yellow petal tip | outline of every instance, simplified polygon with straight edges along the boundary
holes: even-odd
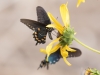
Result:
[[[81,3],[85,3],[85,0],[78,0],[77,6],[78,8]]]
[[[41,49],[40,48],[40,52],[47,54],[46,51],[47,50]]]
[[[66,57],[63,57],[63,58],[65,62],[68,66],[72,66],[71,65],[67,60]]]

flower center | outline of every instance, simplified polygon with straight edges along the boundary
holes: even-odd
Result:
[[[69,45],[71,44],[74,39],[74,35],[75,33],[73,28],[67,27],[69,28],[65,28],[63,32],[62,36],[60,40],[60,42],[62,46]]]

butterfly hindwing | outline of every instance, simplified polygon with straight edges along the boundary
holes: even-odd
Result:
[[[57,51],[51,54],[50,55],[48,59],[48,60],[50,64],[54,64],[59,61],[61,57],[60,52],[60,50],[57,50]]]
[[[69,53],[68,58],[73,57],[78,57],[82,54],[81,50],[77,48],[71,47],[73,49],[77,51],[75,52],[70,52],[69,50],[68,55]]]
[[[47,31],[47,30],[44,26],[43,28],[44,24],[41,23],[33,20],[25,19],[21,19],[21,22],[28,26],[30,29],[34,30],[33,36],[35,39],[36,42],[37,40],[36,46],[39,42],[40,43],[44,44],[46,39]]]
[[[39,43],[40,43],[44,44],[46,39],[47,30],[44,28],[35,28],[35,33],[34,31],[33,36],[37,42],[36,45]]]

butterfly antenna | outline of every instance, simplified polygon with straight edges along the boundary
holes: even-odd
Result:
[[[41,63],[37,69],[38,70],[40,68],[42,68]]]
[[[37,69],[42,68],[40,66],[36,69],[39,70]]]
[[[58,17],[55,18],[58,19]]]

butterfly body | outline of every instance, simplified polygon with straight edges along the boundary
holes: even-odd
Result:
[[[39,5],[36,9],[37,13],[37,21],[32,20],[28,19],[21,19],[20,21],[26,25],[32,30],[34,30],[33,37],[35,40],[36,42],[37,40],[36,46],[38,43],[42,44],[40,43],[44,44],[45,43],[47,32],[49,37],[52,41],[52,39],[51,32],[55,29],[51,28],[47,28],[46,26],[49,24],[51,24],[50,20],[45,10],[40,6]]]

